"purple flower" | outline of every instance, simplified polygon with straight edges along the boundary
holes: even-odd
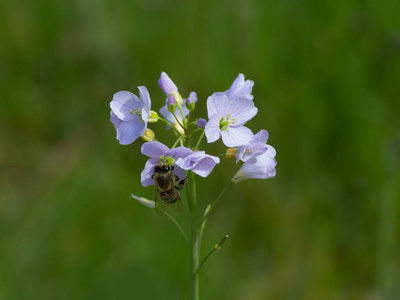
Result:
[[[243,126],[246,122],[256,115],[257,111],[258,111],[253,102],[243,98],[235,98],[230,101],[225,93],[215,93],[207,99],[207,104],[208,116],[209,120],[205,127],[205,133],[208,143],[214,142],[222,136],[223,143],[229,147],[234,147],[248,144],[253,137],[251,130]]]
[[[232,84],[230,88],[225,92],[227,95],[229,99],[238,98],[244,98],[249,100],[253,100],[253,95],[251,95],[252,89],[253,85],[254,87],[254,82],[250,80],[245,80],[245,78],[243,74],[239,74]]]
[[[198,175],[202,177],[207,177],[212,171],[216,164],[220,162],[219,158],[214,156],[208,155],[203,151],[196,151],[189,155],[184,158],[179,158],[176,160],[176,164],[185,170],[191,170]]]
[[[181,167],[176,164],[176,160],[179,158],[184,158],[192,153],[191,149],[184,147],[179,147],[172,149],[170,149],[162,143],[154,141],[150,141],[143,144],[141,148],[141,153],[151,158],[147,162],[144,169],[141,173],[141,181],[142,185],[146,187],[154,184],[152,177],[154,170],[155,165],[159,163],[160,160],[169,160],[174,167],[173,173],[179,177],[180,179],[184,179],[186,177],[185,172]]]
[[[232,182],[237,183],[244,180],[252,178],[260,179],[264,179],[274,177],[276,173],[275,167],[277,163],[275,157],[276,153],[275,149],[271,146],[267,144],[268,148],[267,151],[260,155],[256,157],[254,163],[245,162],[239,170],[232,179]]]
[[[256,134],[250,142],[250,143],[246,145],[240,146],[237,148],[236,159],[236,164],[240,159],[244,162],[255,163],[256,161],[256,157],[262,154],[268,150],[270,146],[266,145],[266,144],[268,137],[268,132],[265,130],[261,130]]]
[[[147,90],[144,86],[139,86],[139,98],[131,92],[123,91],[117,92],[114,96],[110,104],[111,110],[112,110],[110,119],[117,131],[117,138],[121,144],[125,145],[130,144],[143,134],[147,126],[148,119],[150,114],[150,110],[151,102],[149,94]]]

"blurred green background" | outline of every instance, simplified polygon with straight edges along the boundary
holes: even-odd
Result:
[[[155,111],[163,105],[164,97],[157,84],[161,71],[167,71],[185,97],[194,89],[198,94],[197,117],[206,116],[205,101],[214,91],[226,91],[239,72],[255,82],[253,93],[259,114],[247,124],[255,132],[266,128],[270,134],[269,143],[277,149],[277,177],[267,180],[248,180],[231,187],[209,218],[202,249],[203,255],[226,234],[230,236],[221,250],[212,256],[202,271],[200,285],[202,299],[397,299],[400,294],[400,157],[400,6],[397,1],[269,1],[254,0],[242,1],[173,1],[147,0],[0,1],[0,192],[0,299],[188,299],[190,295],[189,252],[184,240],[172,223],[130,198],[132,192],[152,199],[155,190],[141,186],[139,177],[147,158],[140,154],[141,139],[128,146],[119,146],[113,126],[109,121],[109,103],[114,93],[123,89],[138,93],[137,86],[144,85],[149,89]],[[213,200],[239,167],[231,160],[224,160],[207,179],[198,179],[200,207]],[[151,125],[160,141],[171,146],[173,137],[162,124]],[[220,142],[212,145],[202,144],[208,153],[218,155],[226,150]],[[176,216],[188,228],[188,217],[186,213]]]

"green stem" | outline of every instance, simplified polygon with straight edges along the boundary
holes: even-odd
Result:
[[[197,270],[197,272],[198,274],[201,268],[205,262],[211,255],[212,254],[217,251],[220,250],[221,247],[225,241],[229,236],[228,235],[224,235],[226,236],[217,244],[214,247],[205,257],[200,264]]]
[[[179,142],[181,141],[182,143],[182,140],[186,138],[186,135],[183,135],[179,136],[171,148],[171,149],[175,148],[178,143]]]
[[[178,107],[181,113],[182,117],[183,120],[185,118],[183,110],[181,106],[182,105],[178,105]],[[184,126],[183,128],[185,129]]]
[[[226,186],[221,192],[217,198],[216,198],[212,204],[208,205],[203,215],[203,217],[201,223],[201,224],[205,223],[206,220],[208,216],[219,200],[230,186],[232,183],[232,181],[229,181],[229,182]],[[204,229],[205,228],[201,229],[204,230]]]
[[[176,121],[181,127],[185,132],[185,127],[183,125],[176,116],[175,113],[172,113]]]
[[[205,134],[205,131],[203,131],[199,138],[199,139],[195,147],[197,149],[198,149],[203,138]]]
[[[198,270],[199,262],[200,243],[199,236],[199,231],[196,225],[195,219],[196,215],[195,213],[196,209],[197,196],[196,192],[196,188],[195,175],[192,171],[188,171],[188,197],[189,207],[191,214],[191,273],[192,295],[192,300],[199,300],[199,275],[197,271]]]
[[[177,221],[169,214],[167,213],[169,212],[164,211],[164,213],[178,228],[181,232],[183,236],[189,245],[189,240],[186,234],[183,229]]]
[[[190,137],[196,132],[200,131],[204,131],[204,129],[202,128],[198,128],[194,130],[190,133],[189,137]]]
[[[181,136],[182,135],[176,127],[167,120],[161,117],[158,117],[158,121],[159,120],[169,125],[178,135],[179,136]]]

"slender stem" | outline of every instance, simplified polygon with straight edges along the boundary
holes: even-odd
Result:
[[[205,262],[211,255],[212,254],[217,251],[220,250],[221,247],[225,241],[229,236],[228,235],[224,235],[226,236],[217,244],[214,247],[205,257],[200,264],[197,270],[197,272],[198,274],[201,268]]]
[[[202,218],[200,223],[199,230],[199,245],[201,245],[201,243],[203,235],[205,229],[205,225],[207,220],[207,218],[211,211],[217,203],[219,200],[230,186],[232,182],[230,181],[226,186],[221,192],[217,198],[215,199],[213,203],[208,205],[205,210]]]
[[[181,232],[183,236],[189,245],[189,240],[186,234],[183,229],[180,225],[168,212],[164,211],[164,213],[178,228]]]
[[[182,143],[182,140],[186,138],[186,135],[183,135],[179,136],[171,148],[171,149],[175,148],[179,141],[180,142],[181,141]]]
[[[221,192],[217,198],[216,198],[212,204],[208,205],[205,211],[202,219],[201,224],[205,223],[206,220],[208,216],[219,200],[230,186],[232,183],[232,181],[229,181],[229,182],[226,186]],[[203,229],[204,231],[204,228]]]
[[[205,134],[205,131],[203,131],[199,138],[199,139],[195,147],[197,149],[198,149],[203,138]]]
[[[182,117],[183,120],[185,117],[183,110],[181,106],[182,105],[178,105],[178,107],[181,113]]]
[[[167,120],[161,117],[158,117],[159,120],[169,125],[178,135],[178,136],[182,135],[176,127]]]
[[[176,116],[175,113],[172,113],[176,121],[181,127],[184,131],[185,129],[185,127],[183,125]]]
[[[199,264],[199,253],[200,249],[199,238],[199,231],[196,225],[195,219],[196,217],[196,205],[197,199],[196,188],[195,175],[192,171],[188,171],[188,197],[189,207],[191,214],[191,272],[192,294],[192,300],[199,300],[199,276],[197,271]]]
[[[189,137],[190,137],[196,132],[200,131],[204,131],[204,129],[202,128],[198,128],[194,130],[190,133]]]

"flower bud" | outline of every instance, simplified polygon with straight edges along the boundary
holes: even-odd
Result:
[[[141,197],[135,196],[132,192],[131,197],[137,200],[138,202],[139,203],[143,205],[151,208],[155,208],[155,201],[151,200]]]
[[[236,157],[237,149],[238,148],[228,148],[226,151],[226,158],[234,158]]]
[[[155,134],[151,129],[147,128],[146,129],[142,137],[146,142],[153,141],[154,141],[155,135]]]
[[[156,123],[158,120],[158,113],[152,110],[151,109],[150,114],[148,120],[149,123]]]
[[[207,122],[204,118],[199,118],[196,123],[196,125],[200,128],[205,128],[205,126]]]
[[[175,99],[174,95],[171,95],[168,99],[167,103],[168,109],[171,113],[174,113],[176,111],[177,103],[176,99]]]
[[[183,104],[183,100],[182,97],[178,91],[172,91],[171,95],[174,97],[177,105],[180,106]]]
[[[193,111],[195,108],[195,103],[193,99],[189,97],[188,99],[187,97],[186,103],[186,107],[190,110],[188,111]]]

